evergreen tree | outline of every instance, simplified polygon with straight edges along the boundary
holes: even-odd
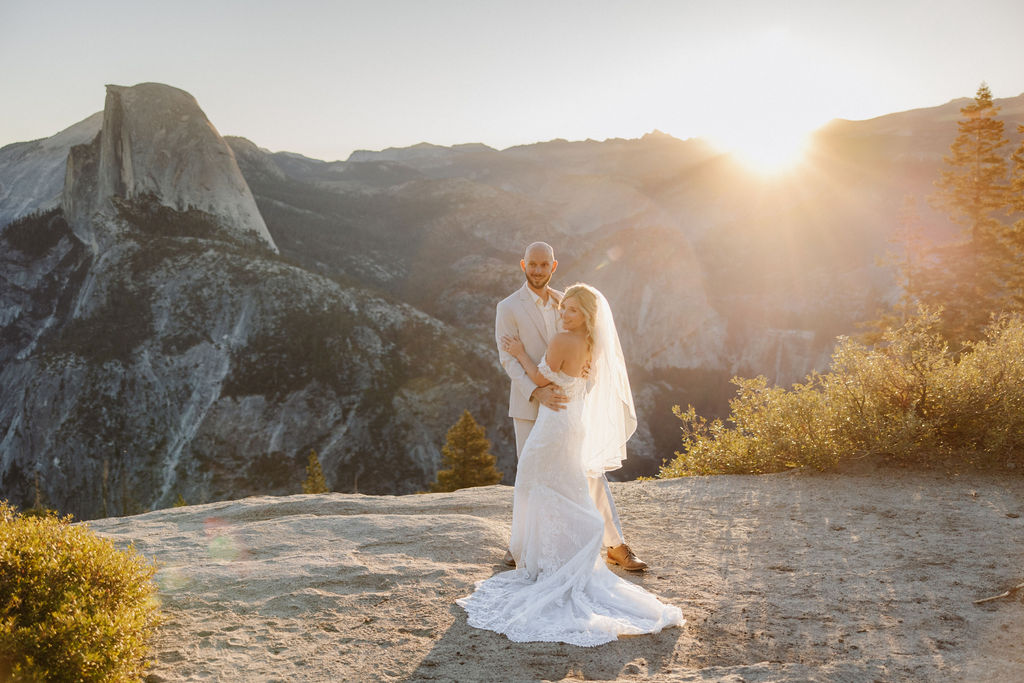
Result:
[[[35,516],[44,517],[56,514],[56,510],[49,509],[45,503],[40,484],[40,478],[37,472],[34,477],[34,492],[33,505],[22,513],[27,516]]]
[[[321,465],[316,451],[311,449],[306,470],[307,477],[303,484],[303,493],[308,494],[315,494],[326,493],[329,491],[323,474]]]
[[[959,134],[951,146],[951,155],[944,158],[948,167],[936,184],[941,189],[935,197],[954,221],[967,227],[971,241],[979,242],[998,235],[1001,224],[996,215],[1004,211],[1008,201],[1007,170],[1006,161],[1000,149],[1009,143],[1004,134],[1004,123],[996,117],[1000,108],[995,106],[988,86],[983,82],[977,92],[974,101],[959,110],[964,117],[958,123]]]
[[[1005,212],[1010,196],[1007,181],[1007,165],[1001,149],[1007,144],[1003,122],[995,117],[1000,109],[994,105],[989,87],[982,82],[973,101],[961,109],[964,118],[958,121],[958,135],[951,146],[951,154],[945,158],[947,166],[937,184],[939,190],[934,197],[936,203],[947,211],[952,220],[966,227],[961,240],[933,248],[924,265],[907,281],[909,298],[933,306],[943,306],[943,330],[947,337],[957,340],[978,339],[991,314],[1007,309],[1010,280],[1019,267],[1009,240],[1009,229],[999,218]]]
[[[496,457],[489,452],[491,445],[485,434],[485,429],[476,422],[467,409],[456,424],[448,430],[446,443],[442,449],[442,460],[449,469],[438,471],[436,482],[430,486],[431,492],[446,492],[464,488],[496,484],[500,482],[503,475],[495,469]]]

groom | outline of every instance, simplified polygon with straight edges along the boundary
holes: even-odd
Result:
[[[497,304],[495,334],[500,361],[511,381],[509,416],[513,418],[518,458],[537,417],[539,406],[544,405],[553,410],[563,410],[567,398],[556,385],[537,386],[526,374],[519,362],[502,348],[502,336],[519,336],[528,354],[536,364],[544,354],[550,339],[558,332],[558,307],[563,294],[548,285],[557,266],[552,247],[543,242],[535,242],[528,246],[520,264],[527,280],[519,290]],[[606,478],[602,477],[588,477],[590,493],[604,520],[603,545],[607,546],[607,561],[631,571],[647,570],[647,564],[640,560],[624,541],[618,516]],[[513,567],[516,561],[507,550],[503,562]]]

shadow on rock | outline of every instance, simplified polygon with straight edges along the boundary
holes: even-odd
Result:
[[[466,681],[475,680],[558,680],[577,677],[582,680],[616,680],[624,676],[653,676],[671,673],[676,644],[685,631],[680,628],[668,628],[657,634],[628,637],[592,648],[545,642],[515,643],[494,632],[473,628],[468,625],[466,613],[455,604],[448,609],[455,618],[451,626],[410,676],[410,680]]]

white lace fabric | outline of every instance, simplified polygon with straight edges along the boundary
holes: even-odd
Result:
[[[588,379],[552,371],[544,358],[538,367],[541,373],[561,388],[569,399],[564,410],[555,411],[542,407],[520,457],[516,482],[510,549],[518,564],[515,570],[504,572],[477,583],[473,594],[456,601],[467,611],[469,625],[503,634],[515,642],[562,642],[580,646],[594,646],[616,640],[618,636],[658,632],[663,628],[684,623],[679,608],[661,603],[655,596],[610,571],[600,556],[603,521],[591,498],[581,458],[584,432],[583,413]]]

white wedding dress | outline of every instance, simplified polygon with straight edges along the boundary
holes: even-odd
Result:
[[[619,636],[659,632],[662,628],[685,623],[679,608],[661,603],[655,596],[610,571],[600,555],[604,521],[591,498],[581,455],[584,439],[584,401],[588,387],[587,379],[553,372],[543,359],[538,369],[562,389],[569,399],[565,409],[557,412],[541,407],[535,425],[522,449],[516,478],[510,549],[518,564],[515,570],[504,572],[477,583],[475,593],[457,601],[467,612],[470,626],[499,632],[515,642],[562,642],[580,646],[594,646],[616,640]]]

